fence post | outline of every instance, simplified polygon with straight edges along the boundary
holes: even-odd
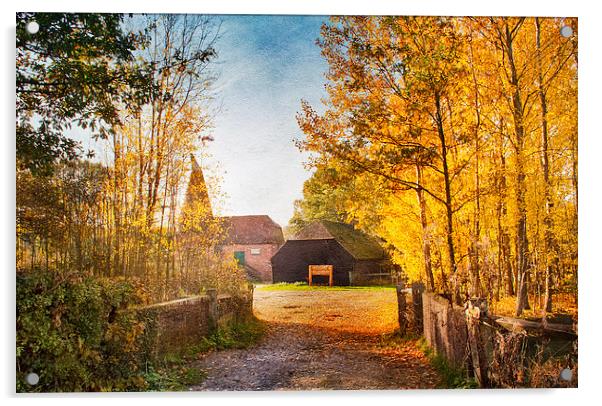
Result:
[[[405,287],[403,283],[399,283],[401,284],[396,285],[396,289],[398,306],[398,316],[400,331],[400,335],[403,336],[407,333],[407,327],[406,304],[406,298],[404,288]]]
[[[487,362],[480,331],[480,321],[482,317],[486,317],[487,307],[487,303],[485,299],[472,299],[467,302],[465,311],[467,328],[467,333],[473,369],[475,376],[477,382],[481,388],[487,387],[488,383],[487,370]]]
[[[208,321],[209,333],[212,334],[216,333],[218,328],[218,312],[217,293],[217,289],[207,289],[207,295],[209,299],[209,308]]]
[[[413,315],[413,327],[418,334],[422,333],[423,329],[423,303],[422,294],[425,290],[425,285],[420,282],[415,282],[411,284],[412,293]]]

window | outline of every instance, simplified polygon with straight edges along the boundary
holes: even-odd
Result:
[[[234,256],[237,261],[239,266],[244,266],[245,264],[245,255],[244,251],[235,251],[234,254]]]
[[[261,249],[259,248],[251,248],[250,251],[251,255],[260,255],[261,251]]]

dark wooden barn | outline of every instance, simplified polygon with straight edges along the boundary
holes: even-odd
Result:
[[[324,221],[320,221],[311,224],[303,229],[291,239],[287,240],[272,258],[273,282],[307,282],[309,265],[333,265],[333,277],[335,285],[345,285],[369,284],[376,279],[385,279],[384,283],[391,283],[391,264],[384,250],[376,239],[346,224]],[[317,283],[320,277],[315,277]]]

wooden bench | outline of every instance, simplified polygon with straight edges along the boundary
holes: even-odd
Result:
[[[333,265],[309,265],[309,276],[308,280],[309,282],[309,286],[312,286],[312,276],[329,276],[329,286],[333,287]]]

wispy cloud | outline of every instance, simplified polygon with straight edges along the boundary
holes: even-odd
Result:
[[[292,140],[302,136],[295,119],[302,97],[317,105],[324,95],[323,84],[327,66],[315,44],[320,28],[326,17],[316,16],[223,16],[223,35],[218,45],[220,77],[216,85],[222,110],[215,119],[214,140],[209,150],[225,171],[222,186],[228,197],[224,213],[233,215],[248,214],[267,214],[284,226],[292,214],[294,199],[301,197],[302,182],[310,176],[302,164],[306,157],[297,150]]]

